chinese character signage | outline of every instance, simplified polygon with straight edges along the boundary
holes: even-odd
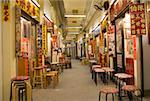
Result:
[[[131,34],[134,35],[145,35],[146,33],[146,27],[145,16],[145,12],[144,3],[140,3],[136,4],[130,4],[130,9],[131,23]]]
[[[46,23],[45,19],[43,19],[42,30],[42,47],[43,55],[46,55],[46,40],[47,34],[46,36],[47,33],[47,29],[46,31],[47,27],[46,29]]]
[[[8,20],[9,22],[10,16],[10,2],[8,1],[3,1],[2,10],[3,8],[3,21],[7,22]]]
[[[40,19],[40,9],[36,6],[32,4],[30,0],[16,0],[16,5],[19,7],[28,14],[32,17],[36,19],[38,22]]]

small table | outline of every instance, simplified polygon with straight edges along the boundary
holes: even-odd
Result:
[[[93,65],[92,67],[92,71],[94,68],[101,68],[101,65]]]
[[[97,84],[97,72],[98,74],[101,73],[105,73],[105,71],[103,69],[99,68],[95,68],[93,71],[95,79],[94,77],[94,79],[96,86]],[[103,79],[103,78],[102,77],[102,79]]]
[[[89,62],[90,72],[92,72],[92,66],[97,64],[97,61],[95,60],[89,60]]]
[[[93,80],[94,74],[94,69],[97,68],[101,68],[101,66],[99,65],[93,65],[91,69],[92,78]]]
[[[114,75],[118,78],[119,82],[118,89],[119,87],[119,100],[121,101],[121,82],[120,84],[121,80],[129,79],[133,77],[132,75],[124,73],[118,73]]]
[[[105,71],[106,75],[106,81],[108,85],[108,73],[110,73],[114,72],[114,69],[109,67],[103,67],[101,68]],[[110,76],[111,78],[111,73]]]

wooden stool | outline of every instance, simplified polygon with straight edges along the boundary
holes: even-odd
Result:
[[[41,67],[35,67],[34,70],[33,85],[34,88],[36,85],[41,85],[41,88],[44,88],[44,81],[43,74],[44,70],[43,69],[45,68]]]
[[[140,89],[134,85],[124,85],[122,88],[122,90],[126,91],[128,95],[129,100],[131,101],[132,99],[132,93],[135,93],[135,91],[139,91],[140,93],[141,101],[142,101],[142,93],[141,89]]]
[[[101,88],[99,94],[99,101],[100,101],[101,95],[101,93],[105,93],[106,95],[106,101],[107,101],[107,96],[108,94],[112,94],[112,100],[114,101],[114,94],[118,93],[119,92],[118,89],[117,89],[114,87],[105,86]]]
[[[46,74],[46,78],[50,77],[52,82],[53,88],[55,88],[59,81],[59,77],[58,76],[59,75],[58,71],[51,71]],[[46,83],[46,87],[48,83]],[[48,80],[46,79],[46,80]],[[48,81],[47,81],[48,82]]]

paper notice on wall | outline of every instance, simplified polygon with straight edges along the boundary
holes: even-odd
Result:
[[[21,52],[26,52],[27,54],[28,50],[28,39],[26,38],[21,38]]]

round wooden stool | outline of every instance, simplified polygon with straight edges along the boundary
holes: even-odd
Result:
[[[107,101],[107,98],[108,94],[112,94],[112,100],[114,101],[114,94],[117,94],[119,91],[117,88],[108,86],[105,86],[101,88],[99,94],[99,101],[100,101],[101,97],[101,93],[107,94],[106,95],[106,101]]]

